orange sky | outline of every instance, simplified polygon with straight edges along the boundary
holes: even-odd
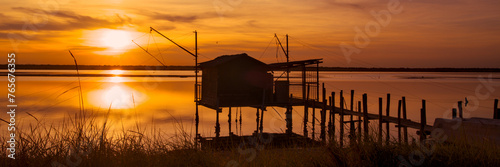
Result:
[[[84,1],[64,0],[27,0],[22,3],[10,0],[1,0],[0,25],[0,35],[1,53],[17,52],[17,64],[73,64],[72,59],[66,50],[71,49],[80,64],[115,65],[160,65],[155,60],[130,41],[132,39],[149,50],[167,65],[193,65],[192,57],[156,34],[149,35],[149,26],[153,27],[192,51],[194,50],[194,30],[198,30],[200,62],[209,60],[224,54],[246,53],[265,62],[270,63],[284,60],[282,52],[277,57],[276,44],[272,40],[275,32],[282,40],[285,34],[290,34],[290,55],[292,60],[315,58],[324,58],[324,66],[401,67],[499,67],[500,61],[500,1],[496,0],[340,0],[318,0],[314,1],[292,0],[197,0],[185,1],[163,0],[144,0],[140,1],[122,0],[88,0]],[[0,60],[2,64],[7,62],[6,58]]]

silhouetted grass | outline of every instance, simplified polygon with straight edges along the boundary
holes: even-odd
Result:
[[[153,127],[143,128],[138,125],[133,129],[122,129],[120,133],[110,134],[110,126],[106,120],[98,121],[95,112],[90,112],[86,114],[77,114],[70,116],[58,125],[45,123],[41,120],[25,127],[20,127],[16,132],[17,137],[16,160],[8,159],[6,152],[2,152],[0,160],[0,166],[227,166],[237,165],[242,166],[396,166],[400,164],[399,154],[408,161],[408,156],[417,151],[423,151],[417,144],[402,145],[392,142],[387,145],[375,142],[372,137],[367,141],[362,141],[355,144],[348,144],[342,147],[336,144],[331,144],[322,147],[300,148],[273,148],[264,146],[262,150],[250,148],[236,148],[228,151],[202,150],[195,149],[193,137],[182,130],[182,124],[177,122],[176,135],[170,136],[163,135],[161,129]],[[428,155],[424,152],[423,166],[500,166],[500,160],[498,147],[490,144],[474,143],[446,143],[444,144],[436,144],[432,153]],[[1,136],[0,141],[2,148],[7,148],[7,136]],[[250,153],[255,150],[255,154]]]

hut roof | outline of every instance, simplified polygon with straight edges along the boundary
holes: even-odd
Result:
[[[223,64],[230,63],[233,61],[242,59],[246,59],[245,62],[246,63],[251,63],[262,66],[266,68],[268,68],[268,65],[254,58],[249,56],[245,53],[241,53],[243,54],[227,55],[220,56],[212,60],[200,63],[200,67],[203,68],[215,67]]]

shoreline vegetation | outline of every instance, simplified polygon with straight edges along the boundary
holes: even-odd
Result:
[[[319,67],[319,71],[338,71],[361,72],[500,72],[500,68],[402,68],[404,67],[398,68],[359,67]],[[78,65],[79,70],[140,70],[183,70],[187,71],[194,70],[194,66],[152,66],[130,65]],[[38,64],[16,64],[16,69],[21,70],[75,70],[75,65],[60,65]],[[5,70],[8,66],[5,64],[1,64],[0,69]],[[291,68],[292,71],[299,71],[299,68]],[[314,67],[307,67],[310,68],[316,68]]]
[[[275,148],[260,144],[257,149],[251,145],[227,150],[202,150],[196,149],[192,134],[183,130],[182,122],[177,122],[172,125],[177,131],[176,135],[170,136],[165,135],[160,128],[149,126],[145,127],[136,122],[136,128],[111,131],[107,115],[103,122],[95,111],[84,111],[67,117],[59,124],[50,123],[42,119],[33,124],[22,126],[16,132],[19,138],[15,160],[8,158],[4,151],[0,159],[0,166],[83,166],[209,166],[349,166],[411,166],[416,163],[422,166],[500,166],[500,151],[497,146],[486,143],[468,143],[464,142],[452,143],[437,143],[429,148],[413,142],[407,143],[399,143],[394,139],[388,143],[382,143],[376,142],[376,134],[371,134],[368,140],[358,140],[354,143],[346,144],[342,147],[337,142],[329,142],[325,146],[315,147],[301,147]],[[5,136],[0,136],[0,147],[5,148],[7,144]],[[422,151],[417,156],[415,151]]]

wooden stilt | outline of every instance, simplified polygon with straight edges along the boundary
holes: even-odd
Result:
[[[307,86],[307,91],[305,99],[304,97],[305,101],[304,108],[304,113],[303,130],[303,135],[306,137],[308,137],[307,123],[308,121],[308,107],[309,103],[308,105],[309,98],[310,86]]]
[[[400,145],[402,140],[401,137],[401,100],[399,100],[398,103],[398,121],[397,125],[398,129],[398,142]]]
[[[498,99],[495,99],[494,102],[494,114],[493,118],[496,119],[500,119],[500,110],[498,108]]]
[[[359,141],[361,140],[361,136],[362,122],[362,117],[360,113],[360,117],[359,115],[358,118],[358,136],[357,134],[358,138],[358,142]],[[362,112],[361,101],[358,101],[358,112],[361,113],[363,113]]]
[[[425,129],[426,123],[426,101],[424,100],[422,100],[421,118],[420,137],[420,141],[422,141],[426,139]]]
[[[350,140],[350,143],[354,143],[355,137],[355,129],[354,125],[355,125],[352,113],[350,116],[350,132],[349,136]],[[354,90],[351,90],[351,92],[350,107],[351,111],[354,111]]]
[[[228,111],[229,109],[228,114],[228,123],[229,135],[230,137],[232,133],[231,129],[232,131],[231,124],[231,111],[232,113],[231,108],[230,106],[229,108]]]
[[[258,133],[259,129],[259,121],[260,119],[259,116],[260,118],[259,111],[261,109],[257,108],[256,113],[256,133]]]
[[[322,87],[322,93],[323,105],[321,111],[321,121],[320,123],[321,127],[320,136],[322,143],[326,143],[326,134],[325,136],[326,130],[325,124],[326,122],[326,104],[327,106],[326,93],[325,85],[323,82]]]
[[[368,116],[367,103],[367,94],[365,93],[362,98],[363,98],[363,123],[364,137],[365,141],[368,141],[368,129],[369,131],[368,126],[369,120]]]
[[[386,124],[386,145],[388,145],[390,141],[390,130],[389,123],[388,121],[384,121]],[[387,99],[386,114],[387,117],[390,117],[390,94],[387,94]]]
[[[339,139],[340,145],[342,148],[343,144],[344,128],[344,112],[343,114],[344,107],[344,103],[343,90],[341,90],[340,93],[340,114],[339,112],[340,118],[339,125],[340,130]]]
[[[381,145],[382,143],[382,128],[383,120],[382,115],[383,117],[382,113],[383,113],[382,109],[383,111],[382,106],[382,99],[380,96],[379,101],[379,119],[378,134],[378,141]]]
[[[286,133],[290,134],[293,133],[292,115],[292,111],[293,109],[291,103],[291,99],[293,99],[293,94],[291,94],[290,97],[289,101],[290,105],[287,106],[287,110],[285,114],[286,114],[286,126],[287,128]]]
[[[261,135],[263,132],[263,121],[264,117],[263,119],[264,113],[264,109],[261,109],[260,125],[260,127],[259,125]]]
[[[220,128],[219,117],[219,113],[222,112],[222,109],[220,108],[216,110],[216,126],[215,128],[216,138],[220,137]]]
[[[403,116],[403,120],[407,120],[406,100],[404,96],[402,98],[402,106]],[[408,144],[408,133],[407,128],[405,125],[403,128],[403,132],[404,140],[405,144]]]
[[[331,92],[331,95],[330,106],[332,106],[331,110],[330,111],[330,120],[329,124],[330,124],[329,128],[330,136],[330,140],[331,142],[335,142],[335,114],[334,110],[335,106],[335,92]]]
[[[458,110],[459,114],[458,112],[459,118],[463,119],[463,114],[462,101],[458,101]]]
[[[312,135],[312,139],[315,139],[315,121],[316,119],[315,114],[316,110],[315,112],[315,107],[312,107],[312,133],[311,131]]]
[[[457,110],[458,109],[454,108],[452,110],[452,119],[455,119],[457,116]]]

